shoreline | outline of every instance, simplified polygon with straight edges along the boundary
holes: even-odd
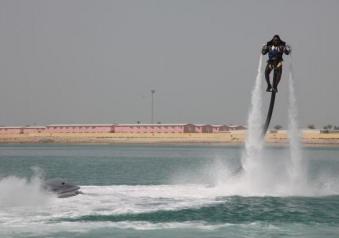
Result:
[[[194,145],[202,145],[243,146],[246,139],[246,133],[245,129],[240,131],[234,131],[226,133],[146,133],[142,134],[134,133],[52,133],[19,134],[6,134],[0,135],[0,144],[146,144],[163,145],[161,144]],[[307,131],[303,131],[301,138],[301,144],[305,147],[339,147],[339,133],[316,133]],[[271,132],[266,135],[265,141],[270,146],[288,146],[288,136],[286,131],[279,131],[277,132]]]

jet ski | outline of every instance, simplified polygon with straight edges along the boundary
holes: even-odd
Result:
[[[62,179],[50,179],[52,180],[48,180],[43,184],[43,188],[48,191],[56,194],[58,198],[65,198],[75,196],[82,193],[79,186],[69,183]]]

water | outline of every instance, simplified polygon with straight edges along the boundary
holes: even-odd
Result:
[[[263,80],[262,65],[263,58],[260,54],[259,62],[255,84],[254,88],[252,92],[251,101],[251,107],[249,113],[247,126],[248,130],[248,133],[245,145],[245,155],[243,156],[243,160],[242,164],[245,169],[248,173],[254,169],[259,163],[258,162],[262,156],[263,145],[264,143],[262,135],[263,125],[263,111],[262,107],[263,103],[262,101],[263,95],[263,89],[262,84]]]
[[[266,147],[262,135],[263,118],[262,103],[262,57],[260,57],[256,82],[252,94],[248,123],[248,136],[244,148],[238,147],[208,146],[145,146],[140,145],[118,146],[99,145],[83,146],[41,145],[0,145],[0,237],[7,237],[339,237],[339,181],[336,172],[339,168],[339,148],[324,148],[302,149],[299,141],[296,102],[292,71],[289,76],[289,133],[290,145],[286,147]],[[80,185],[84,194],[65,199],[59,199],[42,189],[43,179],[60,177]]]
[[[297,191],[288,189],[282,180],[275,180],[279,185],[264,188],[253,186],[227,172],[239,166],[243,151],[243,147],[211,146],[186,146],[164,145],[160,146],[142,145],[85,145],[81,146],[51,145],[0,145],[0,237],[339,237],[339,182],[337,172],[339,168],[339,148],[303,148],[302,152],[309,165],[306,174],[309,184]],[[80,185],[85,194],[65,199],[60,199],[39,189],[40,177],[50,178],[61,177]],[[265,149],[264,162],[276,169],[276,177],[280,176],[279,169],[285,168],[285,160],[290,154],[289,147],[271,147]]]
[[[293,71],[292,64],[290,64],[289,76],[288,80],[289,94],[289,99],[288,118],[289,116],[288,125],[288,131],[290,151],[291,164],[290,165],[290,176],[294,184],[301,186],[305,186],[306,180],[307,177],[305,173],[305,169],[307,168],[307,164],[303,158],[300,141],[300,137],[298,123],[298,114],[297,103],[295,94],[295,90],[293,78]]]

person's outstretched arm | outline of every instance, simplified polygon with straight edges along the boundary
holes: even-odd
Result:
[[[289,45],[285,45],[284,48],[284,52],[287,56],[288,55],[291,53],[291,47]]]
[[[264,46],[263,44],[262,50],[263,51],[261,51],[263,55],[267,54],[269,50],[267,44],[265,44]]]

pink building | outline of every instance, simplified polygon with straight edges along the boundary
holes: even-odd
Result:
[[[195,131],[193,132],[198,133],[210,133],[214,132],[214,126],[207,124],[194,124]]]
[[[115,127],[115,132],[118,133],[179,133],[194,132],[194,125],[190,124],[116,124]]]
[[[116,124],[115,127],[115,132],[118,133],[216,133],[220,131],[224,131],[228,130],[228,127],[224,125],[220,126],[219,125],[199,124]]]
[[[30,134],[41,133],[45,132],[46,128],[45,126],[25,126],[27,127],[22,127],[22,133],[25,134]]]
[[[3,126],[1,127],[0,128],[0,134],[22,134],[23,132],[23,127],[13,126]]]
[[[46,131],[50,133],[114,133],[114,125],[112,124],[54,124],[52,125],[48,125]]]
[[[230,127],[226,125],[212,125],[213,129],[212,128],[213,133],[219,133],[228,132],[230,131]]]
[[[199,124],[55,124],[46,126],[40,126],[6,127],[0,127],[0,134],[30,134],[47,132],[48,133],[219,133],[228,132],[232,130],[245,130],[246,128],[242,126],[232,125],[234,126],[221,125]]]
[[[194,124],[196,134],[197,133],[219,133],[226,132],[230,131],[231,128],[229,126],[225,125],[219,125],[201,124]]]

